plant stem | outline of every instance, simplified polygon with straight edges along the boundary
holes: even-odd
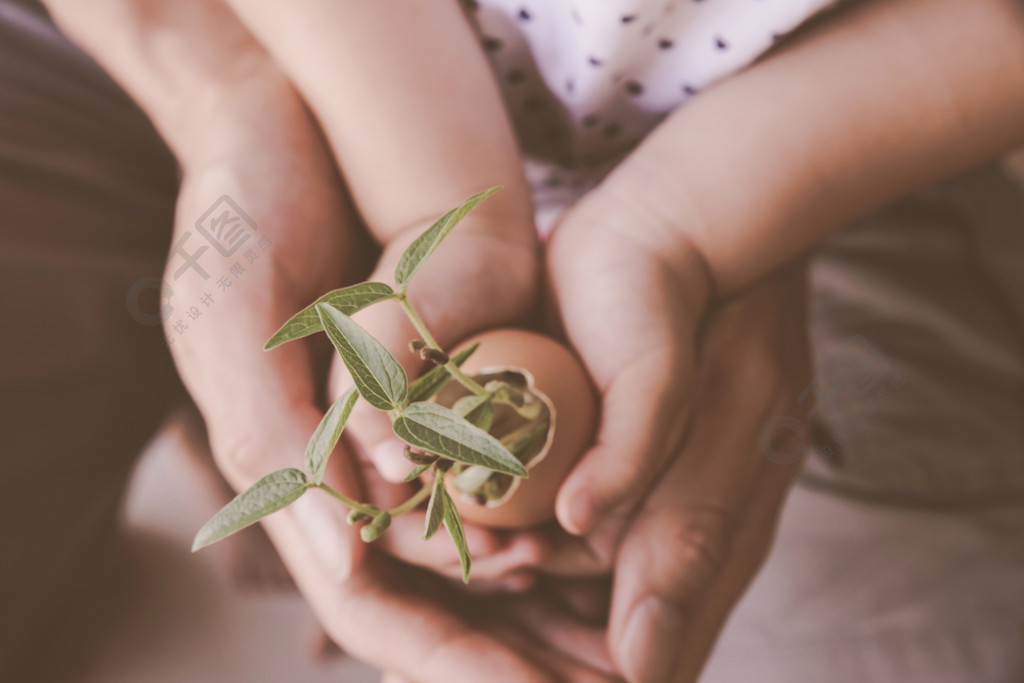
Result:
[[[352,509],[373,517],[380,511],[374,507],[358,503],[338,491],[332,487],[325,483],[321,482],[317,487],[325,491]],[[414,509],[424,500],[429,496],[432,486],[423,486],[419,491],[398,506],[388,511],[391,516],[394,517],[407,513]]]
[[[431,348],[444,352],[410,303],[403,290],[396,298],[425,343]],[[473,393],[479,396],[486,396],[490,393],[482,386],[463,372],[455,362],[450,359],[444,366],[450,375]]]
[[[428,498],[433,487],[425,484],[421,489],[407,500],[398,506],[388,511],[393,518],[406,513],[414,509],[423,501]]]
[[[349,498],[322,481],[321,483],[315,485],[325,491],[337,499],[350,508],[363,513],[371,517],[375,516],[378,510],[370,506],[361,504]]]

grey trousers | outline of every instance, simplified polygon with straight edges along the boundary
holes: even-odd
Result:
[[[115,522],[123,489],[136,455],[162,419],[167,404],[182,392],[157,327],[141,325],[131,315],[125,299],[133,283],[146,276],[160,276],[168,247],[178,181],[175,162],[140,110],[94,63],[60,36],[34,3],[0,2],[0,451],[3,488],[0,507],[0,681],[61,680],[61,669],[88,651],[87,636],[97,633],[115,592],[104,593],[116,561]]]

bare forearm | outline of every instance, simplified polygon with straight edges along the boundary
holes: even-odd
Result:
[[[473,33],[455,0],[424,3],[420,0],[390,0],[386,2],[337,2],[333,0],[297,0],[285,4],[274,0],[229,0],[238,14],[284,68],[317,115],[331,143],[353,197],[369,227],[383,240],[458,203],[472,192],[500,183],[507,188],[476,210],[472,224],[482,216],[501,218],[489,224],[531,240],[529,199],[513,134],[496,84]]]
[[[1024,139],[1024,19],[1012,0],[883,0],[868,2],[829,20],[790,46],[694,100],[667,120],[606,182],[604,196],[639,207],[646,221],[658,227],[642,238],[669,254],[680,236],[703,255],[718,293],[732,292],[808,248],[830,232],[908,192],[985,161]]]
[[[277,110],[294,112],[302,104],[279,69],[223,2],[216,0],[95,0],[85,3],[75,0],[45,0],[45,4],[62,30],[102,65],[149,115],[153,123],[184,165],[190,165],[197,157],[210,153],[208,128],[220,126],[223,134],[258,123],[253,113],[260,110],[265,119],[274,120]],[[218,124],[225,119],[234,119],[234,126]]]

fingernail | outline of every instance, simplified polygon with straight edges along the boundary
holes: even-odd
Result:
[[[314,494],[320,492],[310,492],[295,502],[291,507],[296,520],[313,549],[335,580],[345,581],[352,572],[352,557],[347,542],[350,531],[343,527],[333,512]]]
[[[677,654],[680,648],[684,624],[682,613],[660,598],[650,596],[641,601],[634,609],[628,620],[618,652],[618,658],[624,674],[631,683],[663,683],[670,680],[674,672]]]
[[[572,496],[567,507],[567,513],[561,521],[566,531],[574,535],[584,535],[594,526],[598,512],[597,503],[593,496],[586,491],[579,491]]]
[[[535,542],[527,538],[516,538],[505,546],[498,549],[486,559],[491,563],[504,567],[503,572],[513,572],[523,568],[536,566],[543,558],[543,549]]]
[[[385,480],[394,483],[401,483],[409,473],[411,469],[411,462],[404,456],[405,444],[395,439],[386,439],[375,446],[372,451],[371,458],[378,471]]]

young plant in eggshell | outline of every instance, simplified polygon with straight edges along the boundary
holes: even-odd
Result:
[[[431,539],[443,525],[459,551],[464,581],[468,581],[471,561],[462,524],[463,517],[484,525],[507,528],[525,527],[553,519],[556,491],[591,439],[596,417],[596,398],[584,368],[567,348],[540,334],[512,329],[490,331],[467,341],[454,356],[444,352],[407,298],[407,288],[427,258],[462,218],[499,188],[490,188],[445,214],[408,247],[395,270],[396,288],[381,282],[367,282],[326,293],[287,321],[267,342],[265,350],[319,332],[325,332],[350,372],[355,384],[329,407],[306,447],[304,469],[286,468],[269,474],[231,501],[198,531],[192,546],[194,551],[221,539],[289,505],[314,487],[324,490],[350,509],[349,523],[361,524],[360,537],[370,543],[386,531],[392,519],[426,504],[425,540]],[[327,463],[356,401],[361,400],[388,414],[396,436],[405,442],[413,467],[406,481],[423,481],[419,491],[390,510],[352,500],[323,481]],[[402,367],[383,346],[351,318],[357,311],[384,300],[398,301],[421,337],[410,341],[410,348],[436,367],[410,384]]]
[[[485,387],[494,382],[502,382],[509,386],[517,403],[536,411],[536,416],[502,403],[492,404],[494,415],[487,431],[508,446],[530,473],[527,479],[455,465],[456,476],[447,479],[448,490],[463,517],[483,526],[506,528],[524,528],[551,520],[555,515],[555,500],[558,489],[591,440],[596,420],[596,398],[588,376],[572,352],[549,337],[519,329],[498,329],[481,334],[464,343],[462,349],[478,343],[479,349],[467,359],[461,370]],[[469,394],[467,388],[451,379],[434,398],[436,402],[450,407]]]

